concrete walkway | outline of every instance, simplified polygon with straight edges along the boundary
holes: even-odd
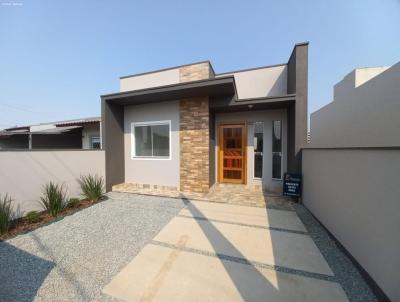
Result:
[[[103,290],[104,294],[125,301],[328,301],[349,301],[342,287],[336,280],[335,275],[294,210],[290,211],[195,201],[187,201],[187,204],[129,264],[121,270]]]

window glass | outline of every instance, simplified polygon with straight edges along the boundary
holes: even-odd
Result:
[[[276,179],[281,179],[281,155],[277,153],[273,153],[273,158],[272,173],[272,177]]]
[[[254,125],[254,177],[257,178],[262,178],[263,155],[263,123],[261,122],[256,122]]]
[[[169,156],[169,125],[155,125],[151,127],[152,131],[153,139],[153,156]]]
[[[134,126],[135,152],[135,156],[142,157],[168,157],[170,154],[169,146],[170,148],[170,133],[169,124],[157,124],[151,125],[140,125]]]
[[[273,152],[281,152],[282,145],[281,142],[281,121],[274,121],[273,124]]]
[[[272,178],[279,179],[283,178],[282,177],[281,166],[282,168],[282,130],[281,121],[274,121],[273,123],[272,144]]]
[[[135,126],[135,155],[138,156],[152,156],[152,150],[151,131],[151,127],[149,126]]]
[[[92,149],[100,149],[101,145],[100,147],[100,137],[91,137],[90,140],[90,145]]]

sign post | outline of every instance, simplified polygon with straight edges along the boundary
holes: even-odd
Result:
[[[302,175],[300,174],[286,173],[284,174],[283,189],[283,195],[287,196],[296,197],[301,197],[301,189]]]

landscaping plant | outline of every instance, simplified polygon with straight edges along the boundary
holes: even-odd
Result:
[[[93,202],[96,202],[101,199],[104,195],[104,179],[100,176],[96,175],[94,176],[89,174],[89,175],[84,176],[80,176],[80,178],[78,181],[80,185],[82,191],[82,195],[89,200]]]
[[[31,211],[27,213],[24,218],[25,218],[26,221],[31,224],[34,223],[36,223],[40,221],[40,213],[36,211]]]
[[[10,196],[7,193],[4,197],[0,195],[0,235],[7,233],[11,225],[11,223],[14,217],[13,209],[11,204],[12,200]]]
[[[41,204],[50,216],[56,217],[61,211],[65,209],[66,205],[66,191],[62,185],[55,184],[52,182],[50,182],[44,186],[43,195],[40,199]]]
[[[68,202],[68,207],[70,208],[74,208],[78,207],[80,203],[80,199],[78,198],[70,198]]]

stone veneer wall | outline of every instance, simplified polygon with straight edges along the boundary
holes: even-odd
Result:
[[[182,99],[180,102],[180,191],[187,192],[209,192],[209,101],[208,97],[198,97],[196,98]]]
[[[213,72],[208,62],[203,62],[205,63],[201,63],[192,65],[184,66],[179,69],[180,82],[186,82],[199,80],[208,79],[214,77]]]

